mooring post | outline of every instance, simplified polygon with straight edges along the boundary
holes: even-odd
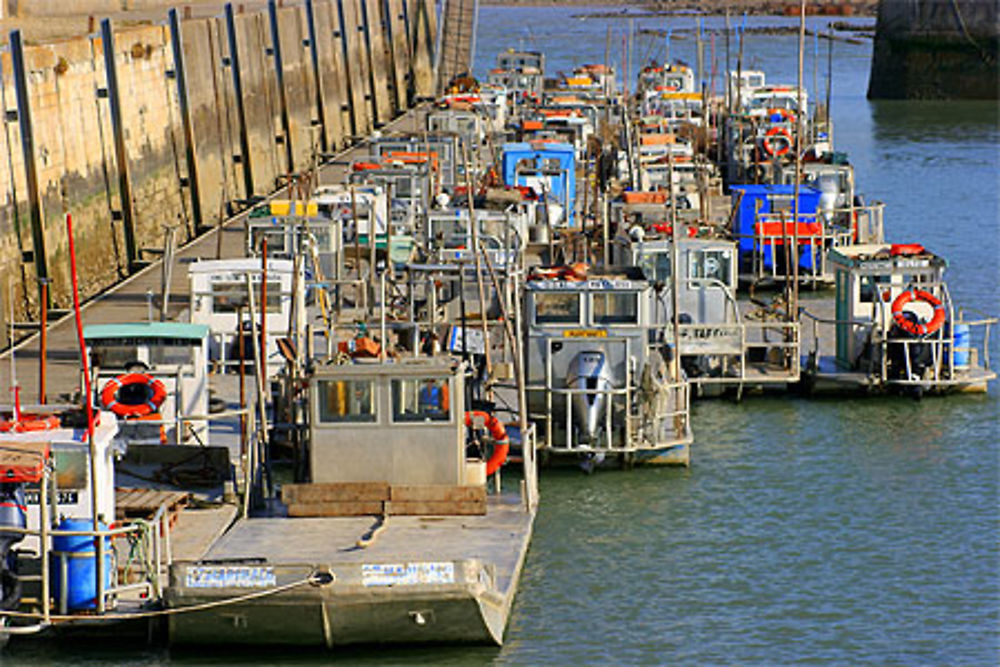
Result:
[[[330,134],[332,130],[328,125],[327,120],[322,73],[320,67],[318,45],[318,37],[316,25],[315,9],[313,0],[306,0],[305,5],[306,18],[308,33],[308,43],[315,85],[315,99],[319,121],[321,127],[320,138],[320,144],[321,152],[325,153],[329,151],[332,144]]]
[[[111,19],[102,19],[101,24],[101,38],[104,55],[106,82],[106,94],[109,104],[118,180],[120,201],[120,213],[123,224],[125,246],[129,272],[133,271],[140,259],[137,244],[131,183],[118,78],[115,60],[115,45]]]
[[[45,245],[42,205],[38,183],[33,128],[27,84],[27,74],[24,56],[23,42],[20,30],[15,30],[10,33],[10,45],[17,106],[17,112],[25,170],[33,249],[32,256],[38,280],[48,280],[47,256]]]
[[[240,162],[244,179],[245,196],[251,200],[255,191],[250,152],[249,132],[247,123],[239,53],[234,14],[232,3],[226,3],[224,10],[228,48],[228,65],[230,69],[233,85],[234,97],[239,128],[240,144]]]
[[[295,168],[286,88],[284,78],[284,69],[276,4],[275,0],[268,0],[268,14],[270,27],[271,45],[271,52],[278,90],[282,128],[282,142],[285,148],[286,160],[286,172],[293,172]]]
[[[199,230],[202,224],[199,177],[196,148],[188,91],[187,78],[180,21],[176,7],[168,11],[168,19],[172,49],[174,78],[177,89],[178,101],[185,143],[187,174],[187,182],[195,231]]]

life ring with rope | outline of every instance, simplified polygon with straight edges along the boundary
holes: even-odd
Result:
[[[147,416],[157,411],[167,397],[166,387],[161,381],[145,373],[127,373],[111,379],[107,382],[102,390],[100,397],[102,407],[121,417],[130,418]],[[124,402],[119,394],[122,390],[133,386],[144,387],[147,394],[137,402]]]
[[[476,417],[483,418],[485,427],[494,444],[493,451],[486,463],[486,476],[496,473],[506,460],[509,452],[509,439],[504,426],[497,417],[484,411],[474,410],[466,412],[465,420],[466,427],[471,428]]]
[[[946,319],[946,312],[941,300],[925,290],[910,288],[900,294],[892,303],[891,311],[895,324],[908,333],[915,336],[922,336],[935,333],[941,328]],[[914,316],[911,311],[907,311],[905,307],[914,300],[922,301],[933,307],[935,313],[928,322],[924,323]],[[911,316],[907,316],[907,312],[911,312]]]
[[[792,144],[792,136],[785,127],[775,126],[768,130],[763,140],[762,145],[764,150],[768,155],[779,157],[785,155],[790,151]],[[781,138],[785,141],[781,147],[775,147],[775,138]]]

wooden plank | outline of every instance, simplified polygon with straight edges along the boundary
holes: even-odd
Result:
[[[288,503],[288,517],[327,517],[348,516],[379,515],[383,514],[383,501],[336,501],[330,502]]]
[[[287,484],[282,487],[282,500],[287,504],[297,504],[354,501],[384,501],[389,500],[390,494],[389,484],[385,482],[344,482],[342,483],[293,484]]]
[[[390,490],[390,501],[410,501],[455,502],[472,501],[485,502],[486,494],[485,486],[420,485],[395,485]]]
[[[405,516],[420,515],[438,515],[442,516],[455,515],[484,515],[486,511],[485,497],[480,501],[390,501],[385,503],[385,511],[387,515]]]

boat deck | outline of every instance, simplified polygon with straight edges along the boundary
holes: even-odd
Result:
[[[517,498],[490,496],[487,514],[480,516],[390,516],[369,546],[360,549],[357,542],[371,530],[376,520],[372,517],[289,518],[285,517],[241,519],[207,551],[203,558],[208,561],[244,561],[263,558],[270,563],[305,563],[331,566],[371,563],[477,560],[496,566],[498,588],[506,592],[517,578],[531,532],[532,518]]]

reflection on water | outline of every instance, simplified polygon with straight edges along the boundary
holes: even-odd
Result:
[[[875,130],[880,139],[925,142],[942,141],[973,144],[988,143],[996,146],[1000,133],[1000,104],[994,101],[878,101],[870,103]]]

